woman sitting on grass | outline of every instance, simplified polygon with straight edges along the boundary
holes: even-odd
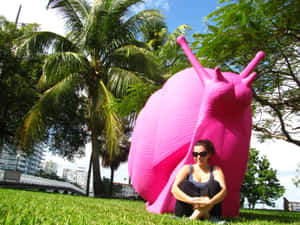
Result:
[[[172,193],[176,199],[175,211],[175,215],[179,217],[186,216],[192,219],[196,219],[201,218],[208,219],[212,216],[220,218],[222,213],[221,208],[221,203],[226,195],[226,187],[224,175],[220,167],[216,166],[210,166],[208,163],[210,156],[215,153],[214,145],[208,140],[199,140],[194,146],[193,153],[192,153],[196,164],[187,165],[183,166],[178,173],[172,187]]]

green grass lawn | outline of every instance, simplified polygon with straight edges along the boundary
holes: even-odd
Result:
[[[145,210],[145,203],[140,201],[135,201],[112,199],[98,199],[83,197],[58,194],[36,192],[8,189],[0,188],[0,225],[33,224],[74,224],[78,225],[85,224],[95,224],[99,225],[106,224],[193,224],[211,224],[206,221],[191,221],[180,219],[172,218],[170,214],[154,214],[150,213]],[[226,219],[229,224],[295,224],[300,225],[300,213],[296,212],[273,211],[265,210],[241,210],[240,218],[234,218]]]

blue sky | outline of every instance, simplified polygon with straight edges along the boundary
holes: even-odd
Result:
[[[183,24],[187,24],[191,26],[195,32],[205,32],[205,24],[203,23],[204,17],[215,10],[218,5],[217,0],[172,0],[145,0],[143,4],[138,5],[135,9],[137,10],[153,8],[161,10],[166,17],[166,21],[170,32],[174,31],[175,28]],[[55,14],[55,12],[50,10],[46,11],[47,0],[12,0],[8,1],[0,1],[0,15],[4,15],[8,20],[15,21],[19,5],[22,4],[21,14],[19,20],[21,22],[30,23],[35,22],[41,24],[44,30],[54,30],[59,33],[62,33],[63,29],[62,23]]]
[[[218,6],[217,0],[145,0],[145,4],[136,6],[135,10],[140,10],[146,8],[153,8],[160,9],[166,17],[166,21],[170,32],[174,31],[179,26],[183,24],[188,24],[193,28],[192,32],[205,32],[206,27],[203,21],[208,14],[216,10]],[[261,154],[266,155],[270,162],[272,167],[278,171],[278,176],[280,180],[281,184],[285,186],[286,190],[285,196],[290,200],[296,201],[300,201],[300,190],[294,187],[291,180],[295,175],[296,165],[300,160],[300,149],[294,145],[281,141],[269,141],[262,144],[257,141],[254,134],[252,135],[251,146],[261,151]],[[46,11],[45,7],[47,3],[47,0],[12,0],[6,1],[2,0],[0,3],[0,15],[4,15],[9,21],[15,21],[19,5],[22,4],[22,9],[19,22],[30,23],[35,22],[41,24],[42,30],[48,30],[63,34],[63,24],[54,11]],[[86,168],[88,167],[88,162],[91,146],[87,145],[86,157],[71,163],[55,156],[47,155],[47,159],[51,159],[60,163],[61,167],[71,167],[82,166]],[[117,182],[126,182],[128,175],[127,168],[127,164],[122,164],[118,171],[116,173]],[[110,173],[108,169],[102,169],[101,174],[108,177]],[[282,199],[276,202],[277,208],[282,208]]]
[[[204,32],[206,27],[203,21],[206,16],[217,9],[215,8],[219,5],[217,0],[145,0],[145,8],[157,8],[161,10],[166,17],[166,21],[168,25],[170,32],[174,31],[177,27],[183,24],[187,24],[191,26],[195,32]]]

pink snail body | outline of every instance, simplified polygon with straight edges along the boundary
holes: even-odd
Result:
[[[252,123],[250,106],[252,98],[251,85],[257,73],[249,74],[264,56],[264,52],[259,52],[246,68],[242,71],[240,75],[229,72],[221,72],[218,67],[214,69],[203,68],[189,48],[182,35],[177,41],[181,45],[193,66],[174,75],[156,92],[149,98],[145,106],[139,114],[133,131],[128,163],[131,182],[138,194],[147,201],[147,210],[155,213],[174,212],[175,200],[170,191],[178,170],[184,165],[193,163],[192,152],[194,143],[200,139],[208,139],[212,141],[217,152],[211,159],[211,164],[220,166],[224,173],[227,185],[227,195],[222,204],[223,216],[238,216],[240,204],[240,187],[246,170],[249,150]]]

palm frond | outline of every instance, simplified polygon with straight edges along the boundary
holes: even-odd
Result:
[[[103,105],[102,105],[105,116],[105,145],[107,149],[110,153],[112,156],[114,151],[119,151],[119,146],[122,135],[123,136],[121,120],[120,120],[115,112],[114,112],[112,107],[111,107],[114,102],[114,98],[113,96],[108,90],[102,81],[100,81],[100,84],[103,90],[105,100],[105,104]]]
[[[69,91],[75,92],[80,84],[80,74],[74,73],[67,76],[63,79],[58,82],[53,86],[44,92],[41,100],[45,103],[46,101],[51,108],[55,109],[55,107],[59,107],[60,105],[59,100],[69,93]]]
[[[168,34],[168,38],[166,41],[161,47],[158,52],[158,57],[162,59],[168,59],[169,61],[169,62],[165,63],[166,65],[171,64],[177,60],[178,58],[176,57],[179,57],[178,52],[181,48],[180,47],[177,43],[177,37],[181,36],[179,35],[185,35],[190,29],[191,31],[191,27],[187,25],[180,25],[175,31],[169,35]],[[170,60],[172,60],[172,62],[170,62]]]
[[[82,30],[83,26],[88,15],[90,9],[89,5],[87,1],[79,0],[49,0],[47,7],[47,9],[49,8],[53,9],[57,9],[60,13],[65,22],[66,29],[70,31],[78,31]]]
[[[70,40],[72,40],[77,46],[81,47],[82,39],[84,39],[85,35],[85,31],[84,33],[85,27],[89,18],[90,13],[92,8],[89,1],[85,0],[75,0],[73,4],[74,9],[75,9],[79,16],[82,22],[82,27],[79,29],[75,29],[69,30],[68,36]]]
[[[72,4],[79,16],[82,20],[83,21],[87,18],[89,14],[92,7],[91,6],[89,1],[85,0],[73,0],[72,3]]]
[[[38,87],[42,89],[47,88],[60,81],[71,74],[78,73],[78,74],[87,73],[87,72],[89,68],[89,63],[85,56],[84,55],[72,52],[58,52],[60,53],[55,53],[48,56],[44,64],[43,69],[43,73],[39,81],[38,86]]]
[[[40,141],[45,129],[41,113],[40,104],[35,104],[32,108],[27,114],[24,120],[20,125],[16,131],[16,133],[15,137],[17,141],[17,144],[27,151],[32,147],[34,143],[38,143]]]
[[[179,48],[180,50],[180,46],[177,43],[177,37],[184,35],[189,31],[191,30],[191,27],[188,25],[180,25],[174,32],[169,35],[168,34],[168,38],[164,44],[160,49],[158,52],[158,56],[161,58],[169,59],[172,58],[177,55],[178,51]]]
[[[144,10],[140,12],[127,19],[124,23],[124,26],[128,28],[132,33],[137,34],[140,30],[141,27],[146,23],[154,23],[155,20],[159,20],[160,21],[164,19],[164,16],[157,10]]]
[[[175,31],[167,36],[167,40],[165,42],[156,53],[156,54],[160,60],[162,65],[164,65],[164,75],[162,75],[165,79],[169,78],[169,77],[178,72],[190,66],[190,64],[185,55],[180,47],[177,43],[177,38],[181,35],[186,35],[187,32],[191,30],[191,27],[187,25],[180,25]]]
[[[76,41],[74,41],[74,37],[76,40],[75,34],[78,35],[79,35],[78,32],[71,32],[64,38],[60,38],[60,37],[55,40],[53,44],[53,52],[61,52],[68,51],[75,52],[79,52],[79,48]]]
[[[137,72],[138,74],[142,74],[147,75],[147,77],[155,81],[159,82],[163,82],[163,78],[159,75],[161,70],[159,61],[152,52],[149,51],[143,48],[140,48],[134,45],[128,45],[120,48],[115,51],[114,52],[111,60],[120,67]]]
[[[107,1],[95,1],[93,6],[90,11],[90,12],[81,32],[81,35],[80,46],[86,50],[96,49],[100,49],[105,48],[105,47],[107,43],[103,41],[107,37],[106,32],[108,24],[105,21],[108,14],[106,10],[105,9],[105,2]]]
[[[131,71],[117,67],[111,67],[108,73],[109,79],[107,83],[107,89],[109,89],[115,96],[120,97],[125,95],[126,94],[129,87],[129,86],[133,84],[141,81],[141,79],[136,74]]]
[[[26,115],[23,121],[17,129],[16,134],[17,143],[26,150],[28,150],[35,143],[39,142],[46,133],[46,129],[45,122],[49,113],[55,111],[55,108],[60,107],[59,100],[65,96],[71,91],[77,90],[74,88],[76,85],[78,77],[76,74],[72,74],[56,84],[56,85],[44,92],[39,100],[31,109]]]
[[[44,54],[48,53],[53,45],[56,45],[56,47],[60,46],[62,49],[60,50],[72,49],[76,48],[73,44],[64,37],[55,33],[46,31],[42,31],[38,32],[34,32],[22,37],[16,41],[18,46],[16,52],[16,54],[21,56],[28,55],[40,54]]]
[[[140,32],[142,36],[142,40],[147,43],[148,48],[152,51],[154,51],[160,48],[160,47],[164,42],[167,35],[167,26],[164,20],[155,18],[153,19],[151,19],[146,23],[142,26],[140,28]]]
[[[111,5],[110,10],[112,12],[116,14],[121,18],[121,17],[126,15],[126,12],[127,14],[129,9],[130,11],[130,7],[139,3],[143,3],[145,1],[141,0],[114,0]]]

